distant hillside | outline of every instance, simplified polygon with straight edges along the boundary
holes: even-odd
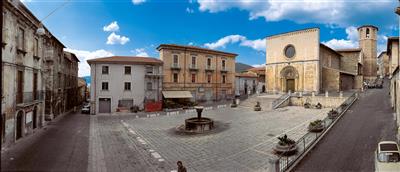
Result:
[[[84,77],[80,77],[82,78],[86,81],[87,85],[90,85],[91,80],[90,76],[82,76]]]
[[[251,66],[243,63],[237,62],[235,65],[235,67],[236,73],[240,73],[252,68],[254,67]]]

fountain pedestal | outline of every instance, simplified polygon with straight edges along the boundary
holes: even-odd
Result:
[[[190,118],[185,120],[185,129],[187,132],[202,133],[213,129],[214,128],[214,124],[213,120],[209,118],[205,118],[201,116],[202,112],[204,108],[201,106],[196,106],[195,108],[197,112],[197,117]]]

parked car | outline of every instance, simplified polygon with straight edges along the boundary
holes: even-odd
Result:
[[[378,143],[378,147],[375,153],[375,171],[382,171],[380,172],[387,171],[400,171],[400,152],[399,147],[397,143],[393,141],[382,141]]]
[[[86,104],[82,106],[81,113],[84,114],[90,114],[90,105],[88,104]]]

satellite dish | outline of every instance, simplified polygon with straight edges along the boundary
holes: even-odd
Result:
[[[37,29],[36,34],[39,34],[37,35],[42,36],[46,34],[45,29],[42,27],[41,27]]]

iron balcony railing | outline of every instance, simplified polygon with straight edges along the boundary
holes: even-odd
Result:
[[[211,71],[215,70],[215,67],[210,65],[207,65],[205,70]]]
[[[163,88],[185,88],[183,87],[192,88],[232,88],[232,83],[180,83],[168,82],[164,82],[163,84]]]
[[[171,68],[174,69],[180,69],[181,68],[179,64],[177,63],[173,63],[172,65],[171,63]]]
[[[17,104],[26,104],[33,103],[35,101],[43,101],[45,96],[45,92],[43,91],[37,91],[33,92],[27,92],[17,93],[16,100]]]

